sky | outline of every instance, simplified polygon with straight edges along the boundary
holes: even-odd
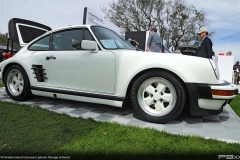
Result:
[[[70,25],[78,25],[83,23],[83,15],[84,7],[89,7],[101,16],[104,17],[104,13],[102,12],[101,7],[105,6],[104,7],[108,8],[110,2],[113,2],[113,0],[49,0],[0,0],[1,7],[0,12],[0,33],[4,33],[8,32],[8,23],[10,19],[14,18],[18,18],[25,19],[33,21],[44,24],[54,29],[64,27]],[[240,60],[240,0],[203,0],[199,1],[195,0],[185,0],[187,5],[194,5],[198,10],[202,10],[206,12],[206,18],[211,21],[210,26],[204,27],[210,32],[215,32],[215,36],[209,37],[213,42],[213,49],[216,54],[222,53],[226,54],[227,51],[231,51],[235,57],[235,61]]]

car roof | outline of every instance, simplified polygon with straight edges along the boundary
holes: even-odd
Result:
[[[66,29],[77,28],[90,28],[92,26],[97,26],[95,25],[72,25],[70,26],[71,25],[68,26],[59,28],[51,30],[52,31],[48,31],[48,33],[56,32],[57,31]]]

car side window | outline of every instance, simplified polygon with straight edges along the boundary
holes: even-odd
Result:
[[[38,40],[32,44],[28,47],[29,50],[38,51],[48,51],[49,49],[49,36],[45,36],[47,37],[42,38],[39,40]]]
[[[83,33],[82,29],[73,29],[71,30],[67,30],[59,32],[53,34],[53,49],[54,51],[75,50],[81,50],[80,43],[82,41],[83,37]]]

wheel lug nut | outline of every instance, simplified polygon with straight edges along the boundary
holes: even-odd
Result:
[[[154,103],[156,103],[156,100],[154,100]]]
[[[157,90],[154,91],[157,92]]]

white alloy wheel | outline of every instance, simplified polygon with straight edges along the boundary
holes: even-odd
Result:
[[[186,95],[184,87],[184,83],[173,73],[159,69],[160,70],[149,71],[142,74],[137,77],[134,82],[131,89],[131,94],[130,94],[132,105],[137,114],[144,119],[150,122],[159,123],[166,123],[178,117],[182,111],[186,103]]]
[[[16,69],[14,69],[10,71],[7,76],[6,85],[9,91],[9,93],[10,91],[12,95],[16,96],[20,95],[23,91],[24,87],[24,81],[22,73],[18,70]]]
[[[171,83],[167,80],[163,78],[158,77],[154,77],[144,81],[140,86],[137,92],[137,99],[140,106],[145,112],[152,116],[163,116],[167,114],[172,111],[176,104],[177,96],[175,89]]]

